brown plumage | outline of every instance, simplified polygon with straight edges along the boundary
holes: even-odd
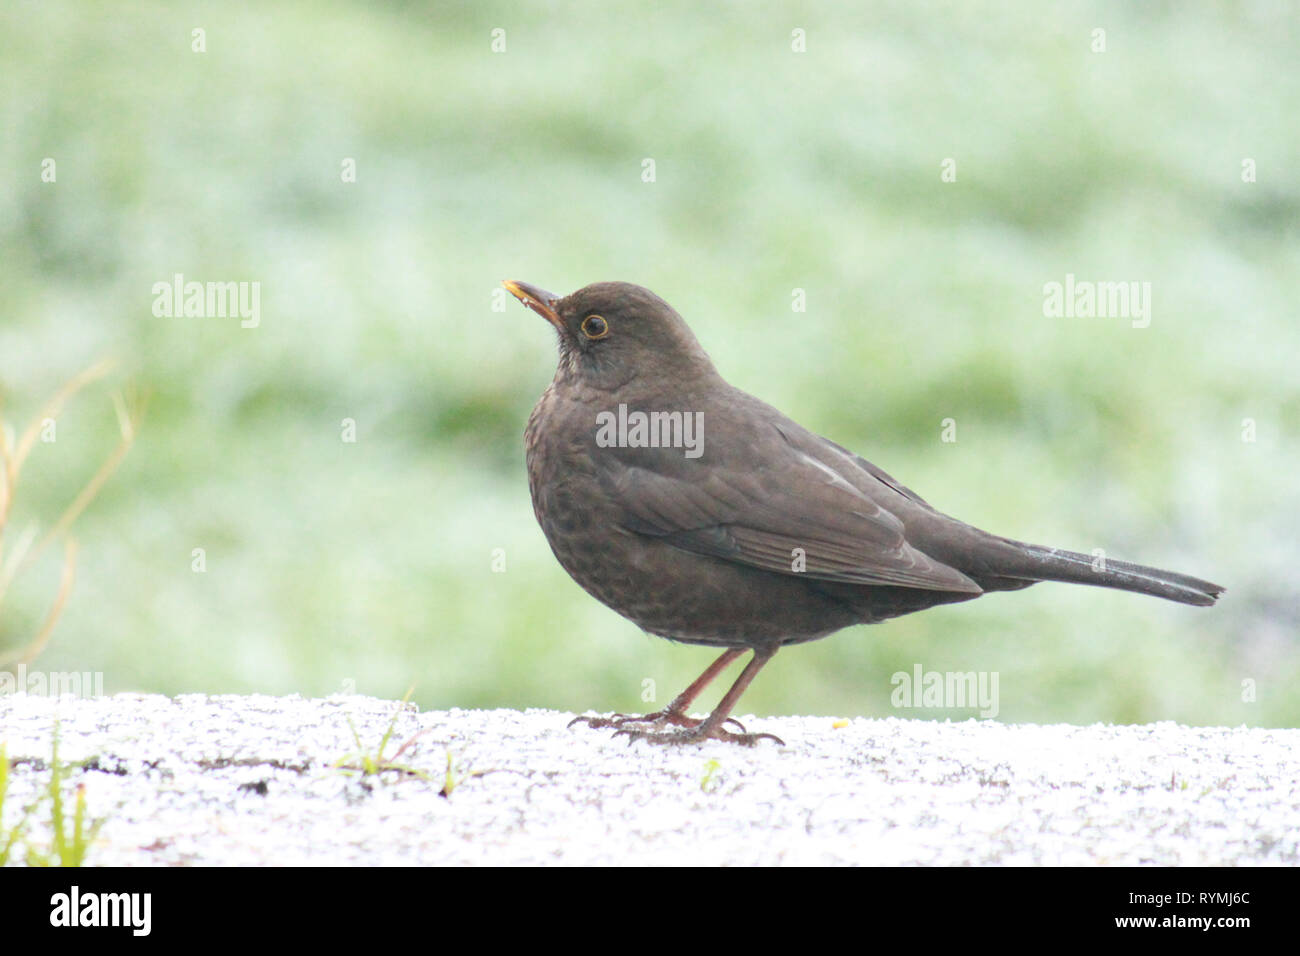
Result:
[[[1189,576],[1111,560],[1100,567],[1091,556],[1018,542],[987,533],[940,513],[880,469],[723,380],[682,318],[664,301],[643,287],[619,282],[596,283],[563,298],[514,280],[506,288],[557,328],[560,358],[554,380],[534,409],[525,432],[529,485],[537,518],[560,564],[589,593],[648,632],[676,640],[725,648],[722,657],[664,711],[642,717],[582,718],[655,743],[718,738],[751,744],[763,736],[725,730],[734,703],[757,672],[782,645],[817,639],[852,624],[871,623],[944,603],[971,600],[986,592],[1024,588],[1039,581],[1065,581],[1135,591],[1193,605],[1212,605],[1224,588]],[[687,708],[706,684],[746,649],[755,656],[713,713],[702,721],[687,717]],[[638,432],[617,423],[638,418],[655,424]],[[630,728],[642,720],[653,724],[649,731]],[[666,439],[658,448],[647,444],[652,435]]]

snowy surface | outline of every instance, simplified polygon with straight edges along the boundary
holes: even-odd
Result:
[[[609,731],[565,726],[572,715],[545,711],[400,712],[387,751],[421,775],[392,771],[366,776],[336,766],[360,763],[349,719],[372,757],[399,704],[368,698],[138,696],[59,700],[21,695],[0,697],[0,735],[14,764],[2,822],[9,825],[49,778],[50,738],[56,715],[61,729],[60,760],[87,762],[70,772],[67,784],[84,783],[90,814],[108,818],[86,862],[105,865],[258,864],[1295,864],[1300,861],[1300,730],[1191,728],[1173,725],[1073,727],[857,719],[839,727],[830,717],[745,718],[749,730],[777,732],[788,743],[746,749],[718,742],[673,749],[611,739]],[[40,822],[32,839],[48,840],[47,824]],[[455,784],[445,796],[449,755]]]

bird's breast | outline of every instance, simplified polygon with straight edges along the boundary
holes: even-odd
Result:
[[[841,604],[809,586],[805,581],[678,549],[660,538],[632,531],[626,505],[617,499],[619,457],[596,445],[594,438],[596,410],[549,389],[532,413],[526,432],[527,470],[535,515],[561,567],[588,593],[649,632],[679,640],[721,646],[751,646],[820,636],[853,622],[856,617]]]

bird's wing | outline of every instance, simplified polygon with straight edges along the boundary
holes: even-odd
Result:
[[[787,428],[772,425],[730,462],[713,455],[693,461],[666,449],[621,455],[617,467],[602,470],[601,484],[622,509],[627,529],[661,538],[686,551],[713,556],[774,572],[823,580],[980,594],[981,588],[963,573],[926,555],[907,542],[902,521],[871,494],[879,479],[855,463],[854,456],[786,421]],[[878,497],[907,503],[893,487],[880,484]]]

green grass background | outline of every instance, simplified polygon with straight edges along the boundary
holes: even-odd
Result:
[[[555,366],[552,332],[524,309],[492,310],[498,280],[518,277],[560,292],[614,277],[649,285],[680,309],[727,378],[884,467],[947,512],[1005,535],[1175,568],[1228,585],[1221,606],[1209,611],[1094,589],[1046,585],[841,634],[782,654],[746,695],[742,711],[889,715],[890,674],[913,668],[999,672],[1002,720],[1300,724],[1297,583],[1300,541],[1300,123],[1295,7],[1271,3],[1006,5],[897,3],[853,11],[840,3],[553,3],[9,4],[0,8],[0,375],[6,420],[17,424],[77,369],[108,353],[153,397],[139,444],[77,528],[82,554],[76,591],[40,668],[103,672],[108,691],[326,693],[347,689],[437,706],[639,709],[646,679],[665,703],[712,655],[647,636],[585,595],[556,564],[532,516],[523,466],[522,425]],[[54,519],[115,440],[108,392],[99,387],[74,404],[28,466],[12,530]],[[191,279],[260,281],[263,322],[153,317],[151,285],[179,272]],[[1043,286],[1065,277],[1152,282],[1153,323],[1043,317]],[[0,648],[19,645],[37,622],[58,578],[55,555],[21,579],[0,616]],[[938,440],[946,417],[959,423],[955,445]],[[57,160],[57,183],[40,182],[43,158]],[[340,441],[342,419],[357,420],[357,443]],[[940,182],[940,163],[955,158],[958,182]],[[207,53],[191,52],[192,28],[205,28]],[[356,159],[358,182],[341,182],[343,158]],[[806,289],[807,313],[791,312],[792,289]],[[791,51],[792,29],[806,30],[807,52]],[[1256,161],[1258,182],[1242,182],[1242,159]],[[491,572],[492,549],[505,549],[507,571]],[[191,571],[191,550],[202,547],[207,573]],[[645,157],[656,160],[657,181],[640,181]],[[1257,441],[1242,442],[1242,419],[1257,422]],[[1090,51],[1096,27],[1106,29],[1106,52]],[[490,51],[496,27],[506,30],[506,52]]]

